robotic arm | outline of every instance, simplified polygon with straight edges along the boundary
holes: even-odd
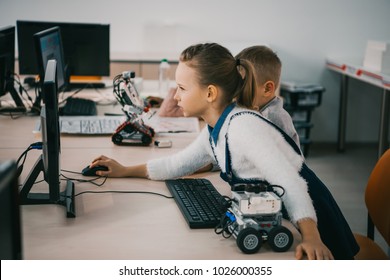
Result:
[[[113,92],[117,100],[122,106],[122,111],[127,115],[127,120],[117,128],[115,132],[112,136],[112,140],[114,144],[121,145],[146,146],[150,145],[155,134],[154,129],[144,124],[143,117],[149,113],[149,107],[145,106],[143,99],[139,96],[138,92],[134,84],[135,72],[131,72],[127,71],[115,77],[113,81]]]

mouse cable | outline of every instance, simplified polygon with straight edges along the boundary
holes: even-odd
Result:
[[[160,193],[155,192],[141,191],[124,191],[113,190],[109,191],[84,191],[74,195],[77,196],[83,194],[91,193],[95,194],[112,193],[130,194],[149,194],[161,196],[168,199],[173,199],[173,197],[172,196],[168,196]]]
[[[108,177],[106,176],[96,176],[95,178],[91,179],[86,179],[72,178],[68,177],[61,173],[61,177],[62,176],[66,179],[73,181],[84,183],[91,183],[97,186],[102,186],[106,181]],[[73,171],[62,169],[60,170],[63,172],[64,172],[81,175],[83,174],[80,172]],[[95,183],[96,179],[97,180],[103,178],[104,178],[104,181],[101,183]]]
[[[94,184],[94,185],[99,187],[103,185],[106,181],[108,177],[106,176],[98,176],[92,179],[84,179],[72,178],[68,177],[61,173],[60,175],[66,179],[67,180],[74,181],[82,183],[89,183]],[[95,181],[100,179],[102,178],[104,179],[103,182],[99,183],[96,183]],[[61,171],[74,173],[78,174],[82,174],[81,173],[69,171],[63,170]]]
[[[163,194],[154,192],[140,191],[118,191],[112,190],[114,191],[86,191],[76,194],[75,196],[88,193],[123,193],[128,194],[132,193],[137,194],[151,194],[161,196],[170,199],[174,198],[171,196],[167,196]],[[61,173],[61,177],[62,176],[68,180],[80,182],[84,182],[91,183],[97,186],[102,186],[106,181],[108,177],[99,176],[93,179],[86,180],[84,179],[80,179],[70,178],[66,176]],[[69,173],[77,174],[81,174],[82,173],[68,170],[61,169],[61,171]],[[95,183],[94,181],[99,179],[104,177],[104,181],[100,184]]]

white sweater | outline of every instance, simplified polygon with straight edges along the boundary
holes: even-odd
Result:
[[[229,113],[221,129],[215,146],[213,142],[214,151],[220,165],[221,170],[225,172],[225,163],[226,133],[228,133],[229,145],[233,171],[236,176],[243,179],[254,179],[265,180],[271,184],[280,185],[286,190],[282,198],[291,220],[294,224],[301,219],[310,218],[317,222],[315,211],[310,197],[307,190],[307,183],[299,174],[303,161],[302,157],[295,152],[276,129],[258,117],[250,114],[243,114],[233,119],[228,129],[228,124],[231,117],[235,113],[249,110],[236,107]],[[207,127],[205,127],[194,142],[178,153],[167,157],[147,161],[147,169],[149,178],[153,180],[162,180],[190,175],[212,161],[214,156],[211,148],[209,139],[210,135]]]

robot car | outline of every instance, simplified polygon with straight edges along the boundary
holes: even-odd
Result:
[[[224,237],[229,238],[232,234],[236,239],[237,245],[242,252],[249,254],[256,253],[260,248],[264,242],[267,242],[272,249],[277,252],[283,252],[288,250],[291,246],[293,242],[293,236],[290,230],[282,225],[282,201],[278,193],[273,189],[280,186],[267,186],[266,188],[260,187],[246,186],[244,191],[232,191],[232,198],[229,206],[224,218],[221,220],[220,231],[215,233],[222,233]]]

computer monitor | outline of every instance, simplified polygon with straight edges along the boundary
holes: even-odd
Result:
[[[42,90],[45,98],[45,102],[41,110],[42,152],[22,187],[20,192],[21,204],[57,204],[65,206],[67,210],[67,217],[75,217],[74,190],[74,183],[68,180],[64,191],[60,191],[60,155],[61,151],[60,144],[59,116],[58,107],[57,65],[55,59],[47,61]],[[38,177],[41,172],[43,172],[44,180],[48,185],[49,189],[48,193],[36,193],[30,192]]]
[[[16,111],[23,112],[27,110],[21,98],[18,93],[14,87],[15,58],[15,26],[7,26],[9,27],[0,28],[0,96],[10,93],[15,103],[16,107],[10,108],[1,108],[1,112],[8,111]]]
[[[13,161],[0,162],[0,259],[5,260],[22,259],[22,244],[21,223],[21,219],[19,205],[18,179],[17,176],[16,163]]]
[[[36,57],[36,52],[32,46],[34,45],[33,38],[34,34],[53,27],[58,26],[61,31],[64,54],[64,60],[67,67],[68,74],[71,76],[110,76],[110,49],[109,45],[110,37],[110,24],[55,22],[33,21],[18,20],[16,24],[17,28],[18,46],[19,72],[24,75],[39,74],[38,63]]]
[[[37,54],[38,70],[40,78],[40,81],[43,81],[46,69],[46,65],[50,59],[55,59],[57,63],[57,85],[59,90],[61,90],[66,86],[68,82],[68,78],[65,73],[63,48],[61,36],[61,32],[59,27],[53,27],[37,33],[33,35],[34,39],[35,47]]]

